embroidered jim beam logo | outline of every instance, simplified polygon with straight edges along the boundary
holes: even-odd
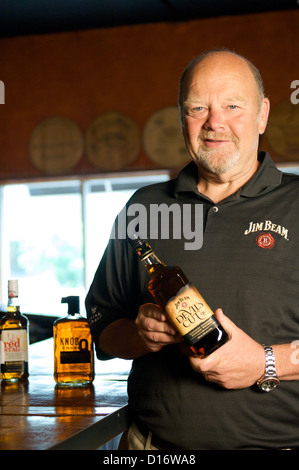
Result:
[[[190,345],[194,344],[200,339],[214,329],[216,325],[213,312],[194,286],[191,284],[186,284],[177,294],[174,298],[170,299],[165,308],[170,319],[176,328]]]
[[[249,227],[245,230],[244,235],[247,235],[251,233],[259,233],[256,237],[256,242],[258,247],[265,249],[272,249],[275,245],[275,233],[282,237],[287,241],[289,241],[288,234],[288,229],[281,225],[276,224],[269,220],[266,220],[263,222],[256,223],[252,222],[249,223]]]
[[[273,237],[270,233],[263,233],[258,236],[257,235],[256,241],[259,247],[266,249],[270,249],[275,245],[275,241]]]

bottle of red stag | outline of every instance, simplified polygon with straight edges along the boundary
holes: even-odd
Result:
[[[9,382],[21,380],[26,380],[28,377],[28,355],[29,333],[29,322],[26,316],[21,314],[20,307],[18,285],[18,280],[8,280],[8,296],[7,313],[0,319],[0,339],[1,349],[0,353],[1,357],[0,374],[1,379]]]

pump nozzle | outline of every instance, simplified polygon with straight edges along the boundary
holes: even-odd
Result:
[[[67,296],[69,297],[64,297],[61,299],[61,303],[67,303],[68,305],[68,314],[73,315],[80,312],[80,307],[79,296]]]

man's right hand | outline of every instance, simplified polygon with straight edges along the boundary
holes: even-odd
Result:
[[[182,341],[182,337],[176,331],[169,321],[168,321],[166,316],[158,305],[152,303],[148,303],[140,306],[138,314],[135,321],[140,336],[149,352],[156,352],[162,349],[164,346],[175,343],[179,343]]]

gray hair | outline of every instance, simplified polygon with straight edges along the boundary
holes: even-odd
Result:
[[[183,125],[184,121],[184,92],[187,80],[190,76],[193,70],[196,66],[198,64],[207,57],[215,53],[224,52],[232,54],[242,59],[246,62],[249,67],[251,71],[256,84],[258,97],[258,101],[260,105],[260,107],[265,96],[263,81],[260,73],[256,66],[249,60],[245,57],[229,49],[225,48],[218,48],[216,49],[212,49],[205,52],[194,58],[187,66],[181,76],[179,84],[179,88],[178,105],[179,107],[181,124]]]

